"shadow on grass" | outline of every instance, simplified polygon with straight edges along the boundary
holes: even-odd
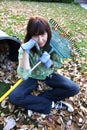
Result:
[[[10,84],[2,82],[0,82],[0,97],[6,92],[10,89]]]

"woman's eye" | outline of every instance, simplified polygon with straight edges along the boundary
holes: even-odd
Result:
[[[33,36],[35,37],[39,36],[37,35]]]
[[[47,34],[45,33],[43,34],[41,35],[44,36]]]
[[[35,36],[34,37],[34,38],[38,38],[38,35],[37,35]]]

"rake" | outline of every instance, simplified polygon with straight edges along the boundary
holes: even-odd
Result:
[[[50,41],[51,51],[48,53],[51,54],[52,52],[56,52],[59,57],[59,59],[58,64],[60,68],[62,65],[62,59],[69,58],[71,57],[71,46],[70,46],[72,42],[73,44],[73,39],[70,38],[62,29],[63,28],[60,28],[56,22],[52,19],[48,22],[50,22],[50,24],[52,32],[52,37]],[[12,87],[0,98],[0,102],[2,102],[15,88],[24,80],[20,79],[12,86],[14,87]],[[31,71],[33,71],[40,63],[41,65],[41,61],[39,61],[32,69]]]
[[[63,50],[61,47],[57,47],[60,48],[61,51],[65,50],[66,54],[68,54],[67,56],[69,56],[69,55],[68,50],[69,52],[68,47],[66,51],[65,49],[66,48],[65,46],[69,44],[69,47],[73,49],[71,50],[75,52],[75,53],[79,53],[77,55],[81,56],[82,55],[81,52],[75,43],[75,40],[74,39],[70,37],[70,35],[65,32],[58,24],[54,19],[50,19],[49,24],[50,22],[51,29],[53,30],[53,34],[54,32],[56,33],[54,34],[53,35],[52,38],[55,39],[56,35],[58,39],[56,41],[59,39],[61,39],[62,45],[64,47],[65,47]],[[64,54],[63,51],[62,53]],[[67,58],[69,57],[65,57]],[[62,42],[62,40],[63,40],[63,41]],[[60,55],[60,57],[61,57],[61,56]]]

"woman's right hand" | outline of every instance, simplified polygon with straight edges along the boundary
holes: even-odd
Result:
[[[31,39],[29,41],[21,45],[22,49],[26,51],[27,51],[28,55],[29,54],[31,49],[35,46],[36,46],[37,50],[39,50],[39,46],[37,42],[35,41],[37,40]]]

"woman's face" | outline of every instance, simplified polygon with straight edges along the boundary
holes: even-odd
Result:
[[[46,31],[45,33],[40,35],[34,36],[32,36],[32,40],[33,39],[38,43],[40,47],[44,47],[45,43],[46,44],[48,37],[48,35]]]

